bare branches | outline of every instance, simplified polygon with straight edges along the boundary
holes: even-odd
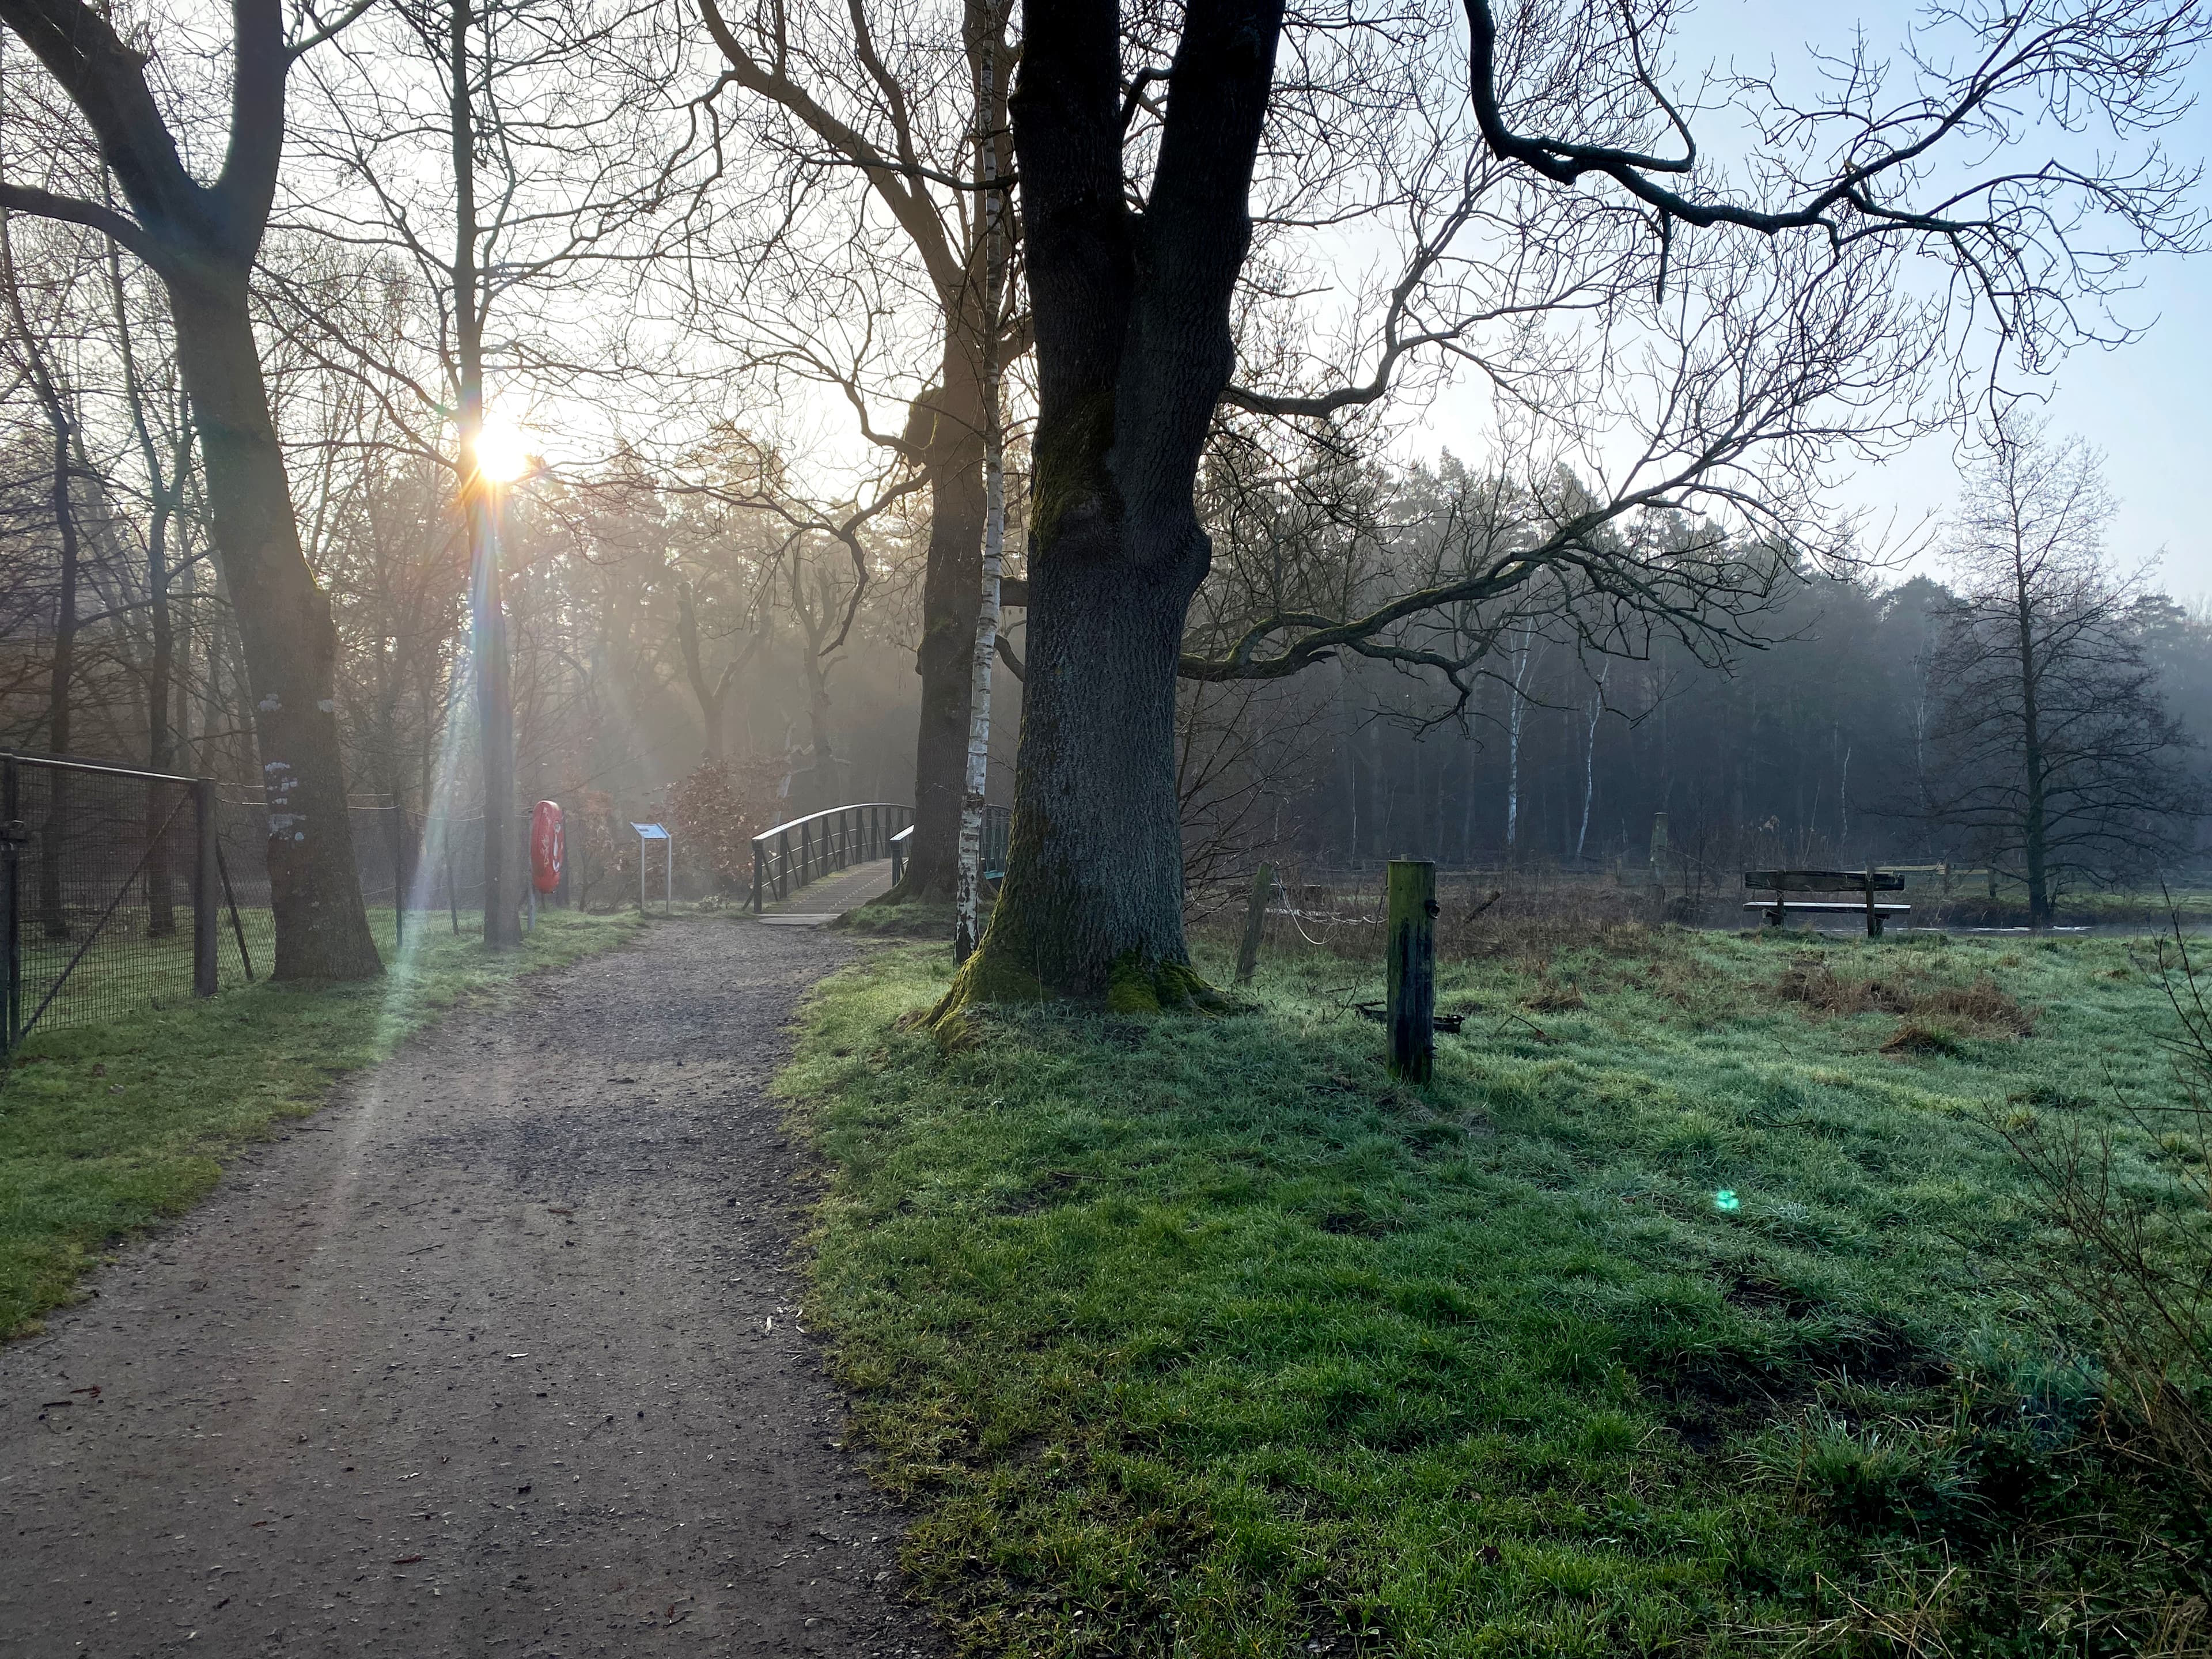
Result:
[[[1941,253],[1994,313],[2002,337],[2033,358],[2047,338],[2083,332],[2075,301],[2102,296],[2134,254],[2203,246],[2207,219],[2190,201],[2201,169],[2172,163],[2153,146],[2132,163],[2011,161],[2039,118],[2072,133],[2094,119],[2125,138],[2156,132],[2188,106],[2178,77],[2212,28],[2195,0],[2034,0],[2022,6],[1982,5],[1939,11],[1936,24],[1971,41],[1965,62],[1939,64],[1917,52],[1908,60],[1913,89],[1889,100],[1887,67],[1858,51],[1832,69],[1833,99],[1809,107],[1788,104],[1766,81],[1739,79],[1736,94],[1761,112],[1760,200],[1733,200],[1711,180],[1693,183],[1698,157],[1686,121],[1647,71],[1645,37],[1664,33],[1668,6],[1601,13],[1596,7],[1541,40],[1526,11],[1503,27],[1489,0],[1462,0],[1470,31],[1470,99],[1486,148],[1559,185],[1605,178],[1653,212],[1656,226],[1732,227],[1766,236],[1814,231],[1839,253],[1867,240],[1903,240]],[[1682,146],[1680,155],[1659,155],[1627,141],[1580,140],[1519,125],[1516,113],[1637,131],[1654,119]],[[1978,176],[1960,173],[1961,149],[2004,161]],[[1551,90],[1579,78],[1577,108]],[[1632,68],[1607,73],[1607,56]]]

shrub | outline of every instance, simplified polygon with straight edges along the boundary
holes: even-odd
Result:
[[[1990,1109],[1986,1120],[2021,1162],[2048,1221],[2065,1240],[2029,1286],[2054,1322],[2088,1326],[2099,1335],[2107,1376],[2106,1407],[2116,1443],[2153,1472],[2184,1478],[2212,1505],[2212,1006],[2178,919],[2153,963],[2179,1023],[2167,1042],[2179,1087],[2172,1101],[2148,1103],[2120,1097],[2118,1126],[2006,1107]],[[2118,1142],[2131,1130],[2160,1149],[2165,1182],[2144,1183],[2123,1170]]]
[[[710,872],[718,892],[749,890],[752,877],[751,838],[777,823],[785,804],[779,792],[787,770],[781,757],[756,756],[732,762],[705,761],[676,785],[671,795],[671,813],[683,842],[687,864]]]

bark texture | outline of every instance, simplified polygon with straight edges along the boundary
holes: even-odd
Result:
[[[1207,424],[1234,363],[1229,303],[1249,240],[1249,191],[1282,16],[1273,0],[1197,0],[1188,9],[1169,82],[1167,116],[1147,205],[1140,215],[1127,206],[1122,169],[1119,18],[1110,0],[1027,7],[1023,64],[1012,105],[1037,356],[1039,399],[1030,523],[1030,639],[1009,868],[988,933],[946,1001],[946,1018],[971,999],[1104,993],[1116,1006],[1185,1002],[1204,989],[1187,967],[1174,720],[1177,666],[1187,608],[1210,565],[1211,545],[1197,519],[1193,490]]]

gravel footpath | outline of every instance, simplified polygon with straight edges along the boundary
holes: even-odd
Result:
[[[173,1653],[536,1656],[676,1653],[939,1655],[943,1645],[902,1599],[893,1551],[901,1521],[842,1449],[843,1410],[803,1328],[792,1258],[799,1163],[766,1094],[798,996],[854,948],[822,933],[716,918],[658,924],[642,945],[524,982],[505,1008],[451,1018],[279,1139],[240,1156],[208,1204],[94,1280],[95,1297],[0,1354],[0,1653],[12,1656]]]

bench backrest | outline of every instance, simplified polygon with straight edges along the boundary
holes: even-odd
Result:
[[[1748,871],[1743,876],[1743,887],[1748,890],[1792,892],[1867,891],[1869,885],[1869,872],[1863,871],[1814,870]],[[1871,886],[1875,891],[1903,891],[1906,884],[1902,873],[1872,872]]]

